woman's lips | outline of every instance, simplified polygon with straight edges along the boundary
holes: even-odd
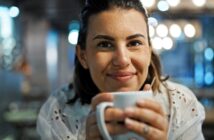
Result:
[[[134,72],[116,72],[114,73],[108,73],[107,76],[108,76],[115,80],[123,82],[130,80],[135,74],[136,76],[136,73]]]

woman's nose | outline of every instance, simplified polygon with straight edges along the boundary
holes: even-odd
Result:
[[[114,66],[121,68],[127,67],[130,63],[130,59],[129,52],[126,47],[122,47],[115,49],[115,50],[112,62]]]

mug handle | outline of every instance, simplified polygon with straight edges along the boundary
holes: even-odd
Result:
[[[112,140],[111,136],[110,136],[108,131],[106,127],[104,116],[104,110],[108,107],[112,107],[113,105],[113,103],[111,102],[103,102],[99,104],[98,104],[96,108],[96,116],[98,128],[101,134],[104,139],[105,140]]]

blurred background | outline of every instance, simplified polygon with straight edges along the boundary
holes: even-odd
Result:
[[[39,138],[35,129],[36,119],[39,109],[52,91],[71,81],[73,68],[75,45],[77,41],[79,26],[78,18],[80,10],[85,1],[80,0],[0,0],[0,140],[38,140]],[[150,34],[152,41],[154,50],[161,56],[163,68],[163,73],[170,76],[172,80],[186,85],[193,90],[197,97],[204,106],[206,110],[206,119],[203,126],[203,131],[206,139],[214,140],[214,42],[214,0],[142,0],[150,15]]]

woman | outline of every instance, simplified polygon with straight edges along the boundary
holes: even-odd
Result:
[[[91,140],[102,139],[97,126],[95,114],[96,107],[100,102],[107,101],[112,101],[112,95],[108,92],[119,91],[128,91],[147,90],[152,88],[155,96],[155,100],[146,100],[137,102],[136,107],[127,109],[124,111],[114,108],[109,108],[105,110],[106,127],[111,135],[115,135],[132,131],[145,139],[154,140],[178,139],[187,140],[204,139],[201,128],[205,116],[204,109],[190,90],[183,86],[169,81],[161,77],[161,69],[159,59],[152,49],[148,29],[148,16],[140,1],[141,0],[88,0],[82,12],[80,33],[76,50],[75,71],[73,85],[63,88],[51,95],[47,101],[43,106],[38,117],[37,129],[42,138],[46,140],[53,139],[62,140],[66,139]],[[125,123],[114,123],[117,121],[122,121]],[[155,79],[154,84],[150,85],[153,79]]]

